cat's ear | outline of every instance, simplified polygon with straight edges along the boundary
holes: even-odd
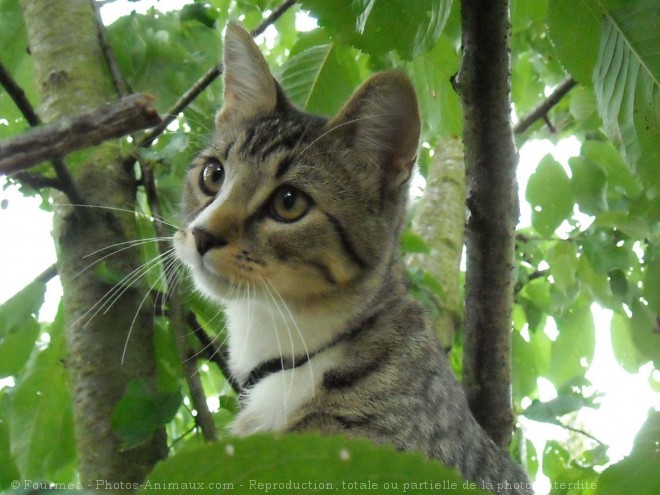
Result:
[[[391,184],[398,186],[407,181],[410,176],[416,157],[420,134],[420,118],[415,90],[406,76],[395,70],[374,75],[359,88],[339,113],[328,125],[344,135],[350,140],[352,148],[367,159],[375,161],[384,168]]]
[[[227,27],[224,42],[224,104],[216,116],[216,122],[235,121],[241,122],[271,112],[277,104],[277,95],[276,84],[268,66],[258,47],[248,32],[236,23],[230,22]]]

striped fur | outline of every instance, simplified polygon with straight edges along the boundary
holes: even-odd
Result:
[[[224,305],[227,314],[231,369],[238,383],[243,384],[242,409],[232,429],[237,435],[261,431],[317,431],[366,437],[404,449],[417,450],[455,467],[471,480],[493,483],[528,483],[522,471],[488,439],[469,412],[466,399],[432,333],[424,309],[409,297],[398,250],[398,240],[405,216],[408,181],[415,158],[420,129],[415,93],[409,81],[398,72],[380,73],[363,84],[336,117],[329,120],[298,111],[287,100],[248,34],[235,24],[228,25],[225,43],[225,104],[217,116],[215,138],[190,166],[183,196],[182,225],[174,240],[177,255],[189,267],[198,290]],[[531,493],[528,488],[500,490],[500,493]]]

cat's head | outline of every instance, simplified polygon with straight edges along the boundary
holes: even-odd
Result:
[[[184,189],[181,226],[174,240],[178,256],[191,270],[197,287],[214,298],[225,299],[275,291],[286,300],[310,301],[337,291],[356,290],[364,281],[382,277],[397,255],[398,235],[405,218],[407,187],[417,152],[420,124],[415,91],[406,77],[398,72],[379,73],[363,84],[335,117],[330,120],[298,111],[287,99],[250,35],[237,24],[228,24],[224,46],[224,105],[216,117],[216,130],[210,146],[199,154],[188,170]]]

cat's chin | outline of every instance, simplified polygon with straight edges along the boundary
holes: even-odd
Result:
[[[203,267],[191,269],[193,279],[198,290],[207,297],[213,300],[223,303],[229,300],[234,299],[243,292],[238,285],[221,276],[211,272]]]

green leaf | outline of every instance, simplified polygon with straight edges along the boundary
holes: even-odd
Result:
[[[562,63],[571,75],[583,86],[591,86],[593,70],[596,63],[602,18],[600,3],[589,0],[554,0],[549,3],[548,20],[549,31]]]
[[[402,235],[400,240],[401,248],[404,253],[429,253],[430,249],[423,238],[419,235],[407,229]]]
[[[572,173],[571,182],[572,190],[581,211],[587,214],[594,215],[600,212],[608,209],[606,194],[607,190],[607,178],[605,172],[596,164],[581,156],[569,158],[569,164]]]
[[[341,494],[372,493],[397,493],[428,494],[430,490],[473,495],[483,493],[474,482],[470,486],[453,470],[445,468],[438,462],[429,460],[419,453],[397,452],[392,447],[376,445],[367,440],[331,436],[289,434],[277,436],[254,435],[246,438],[232,438],[221,442],[184,451],[158,464],[137,494],[169,494],[168,485],[181,488],[198,483],[216,486],[218,491],[262,492],[311,493],[326,490]]]
[[[171,421],[181,404],[181,396],[179,392],[166,392],[156,391],[143,380],[133,379],[127,386],[123,396],[115,406],[111,419],[111,427],[122,442],[123,449],[130,449],[148,441],[159,427]]]
[[[522,412],[524,416],[535,421],[548,423],[558,425],[562,424],[559,420],[562,416],[579,410],[584,407],[591,407],[592,403],[588,399],[576,394],[562,394],[549,401],[543,402],[536,400]]]
[[[11,397],[9,415],[12,456],[20,472],[23,479],[53,479],[58,472],[73,461],[75,456],[72,409],[66,370],[62,361],[65,353],[64,328],[63,317],[59,313],[49,332],[51,340],[46,349],[37,352],[17,381]]]
[[[36,319],[37,314],[43,303],[46,288],[46,284],[40,281],[34,281],[28,285],[0,306],[0,355],[4,357],[0,361],[0,377],[12,376],[18,374],[30,357],[35,343],[40,333],[40,326]]]
[[[285,92],[292,101],[311,112],[330,116],[338,112],[342,105],[351,95],[359,83],[358,71],[354,58],[346,48],[334,43],[328,43],[308,48],[287,59],[281,69],[279,79]]]
[[[575,242],[565,241],[558,241],[548,250],[547,259],[554,282],[555,287],[562,292],[567,292],[575,286],[576,282],[576,274],[578,266],[578,260],[577,247]]]
[[[570,216],[575,201],[571,189],[570,181],[562,166],[549,154],[542,158],[534,172],[529,179],[525,196],[532,206],[532,226],[542,235],[550,236],[563,221]]]
[[[598,484],[597,495],[618,495],[624,493],[639,495],[656,495],[660,484],[660,441],[660,412],[652,411],[636,438],[631,454],[619,462],[609,467],[601,474]]]
[[[645,263],[643,287],[642,293],[649,306],[655,313],[660,315],[660,242],[647,247],[646,254],[647,260]]]
[[[442,31],[451,9],[451,0],[391,0],[387,1],[365,0],[302,0],[303,9],[309,10],[319,23],[341,42],[347,42],[370,55],[381,56],[393,50],[405,59],[411,59],[432,47]]]
[[[601,167],[606,173],[609,186],[618,189],[629,197],[635,197],[643,190],[637,181],[629,172],[620,154],[611,143],[607,142],[591,140],[587,140],[583,144],[581,151],[582,156],[590,160]]]
[[[637,373],[642,364],[648,361],[638,350],[634,342],[632,334],[633,331],[630,320],[627,315],[621,313],[615,312],[612,317],[610,329],[613,353],[619,364],[629,373]]]
[[[441,36],[435,46],[430,50],[416,57],[405,66],[406,72],[412,80],[417,92],[423,126],[422,140],[435,140],[439,136],[460,136],[462,132],[461,107],[459,97],[451,85],[450,78],[458,71],[459,57],[450,40],[446,36]]]
[[[9,397],[7,393],[8,389],[0,390],[0,490],[9,488],[12,481],[20,479],[20,474],[11,455],[10,445],[11,446],[9,425],[7,415],[7,402]]]
[[[121,18],[108,27],[108,38],[122,73],[133,90],[155,93],[157,97],[155,105],[161,113],[166,111],[199,77],[220,60],[221,44],[219,30],[210,28],[197,19],[190,21],[182,20],[177,13],[161,13],[151,10],[146,16],[134,13]],[[206,100],[215,111],[219,106],[216,99],[219,92],[206,90],[197,100],[196,104]]]
[[[0,306],[0,338],[11,333],[17,328],[24,324],[26,319],[36,316],[43,303],[44,297],[46,290],[46,284],[40,281],[34,281],[26,286]]]
[[[582,377],[592,362],[595,348],[595,328],[590,306],[584,305],[570,311],[565,317],[555,317],[559,334],[557,338],[552,345],[552,354],[550,366],[547,376],[558,388],[573,379]]]
[[[627,165],[633,174],[641,179],[646,186],[660,188],[660,119],[660,56],[657,48],[660,44],[660,32],[657,27],[660,22],[660,12],[656,0],[637,0],[627,3],[625,7],[615,11],[606,11],[602,31],[598,61],[594,75],[594,85],[599,109],[607,134],[615,143],[619,143]]]

